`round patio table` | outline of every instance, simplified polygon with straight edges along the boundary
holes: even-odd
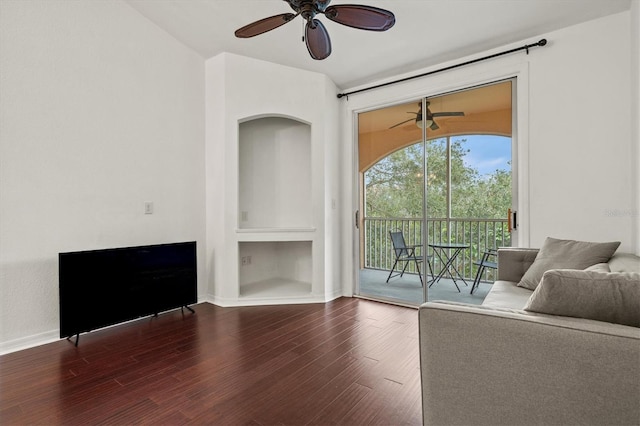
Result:
[[[428,245],[433,249],[435,254],[443,264],[443,267],[439,274],[431,281],[429,287],[436,283],[447,273],[460,293],[460,289],[455,278],[456,275],[467,287],[467,283],[457,269],[454,263],[458,255],[464,250],[469,248],[470,244],[448,243],[440,242],[442,243],[432,243]]]

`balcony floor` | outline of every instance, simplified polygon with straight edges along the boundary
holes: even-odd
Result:
[[[406,273],[401,277],[394,277],[386,283],[389,271],[373,269],[360,269],[360,295],[366,297],[397,300],[409,304],[418,305],[422,303],[423,297],[423,292],[418,275]],[[471,296],[470,291],[473,279],[466,280],[469,286],[457,279],[460,292],[458,292],[452,280],[443,278],[428,289],[428,301],[443,300],[480,305],[491,287],[491,283],[481,282],[478,289]],[[431,278],[430,276],[425,281]]]

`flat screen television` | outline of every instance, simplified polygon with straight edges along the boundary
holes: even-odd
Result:
[[[196,242],[187,242],[96,250],[59,253],[59,283],[60,337],[63,338],[130,320],[197,303],[197,273]]]

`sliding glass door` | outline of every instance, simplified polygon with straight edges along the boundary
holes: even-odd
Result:
[[[418,99],[404,104],[360,114],[358,122],[359,136],[358,143],[359,153],[360,209],[359,233],[360,245],[359,273],[360,295],[414,305],[423,301],[423,284],[426,280],[424,273],[423,251],[424,171],[424,154],[423,131],[416,124],[418,117],[422,119],[422,100]]]
[[[476,262],[486,251],[511,244],[508,211],[514,203],[512,132],[512,80],[435,97],[426,98],[358,114],[358,143],[360,208],[358,217],[359,263],[357,295],[417,306],[427,298],[453,300],[469,303],[481,303],[494,277],[492,269],[479,276],[478,290],[471,294],[470,290],[477,273]],[[404,249],[397,244],[398,235],[404,240]]]

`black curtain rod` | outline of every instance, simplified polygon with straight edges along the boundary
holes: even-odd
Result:
[[[445,71],[479,62],[523,50],[528,54],[531,47],[544,46],[548,43],[546,39],[541,39],[539,42],[512,49],[476,59],[435,70],[421,74],[400,79],[365,88],[360,89],[349,92],[336,94],[338,98],[347,97],[350,95],[391,85],[426,76]]]

